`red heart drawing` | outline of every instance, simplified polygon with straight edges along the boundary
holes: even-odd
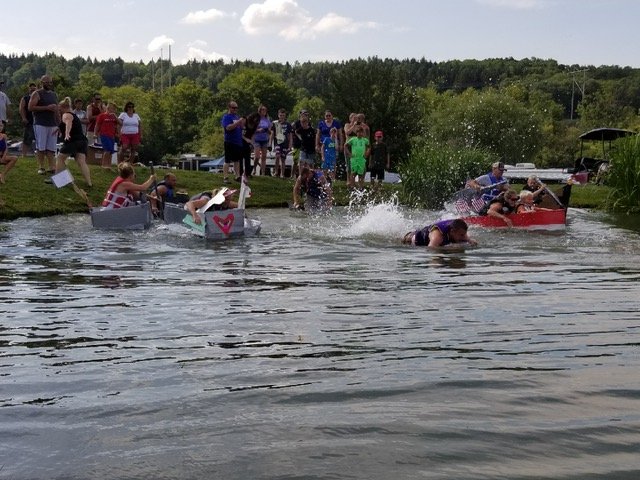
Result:
[[[213,221],[224,234],[228,235],[233,225],[235,218],[233,213],[231,213],[224,218],[224,219],[218,216],[214,215],[213,217]]]

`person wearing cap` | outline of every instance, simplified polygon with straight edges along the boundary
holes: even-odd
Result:
[[[444,220],[425,226],[424,228],[409,232],[402,238],[402,243],[417,246],[426,246],[430,248],[438,248],[453,244],[464,244],[477,245],[476,241],[468,236],[468,225],[463,219],[453,219],[451,220]]]
[[[500,193],[509,189],[509,182],[502,176],[505,170],[503,161],[493,162],[491,171],[474,179],[467,182],[467,188],[473,188],[479,191],[483,191],[483,199],[487,202],[497,197]]]
[[[369,165],[368,165],[371,175],[370,181],[373,186],[378,179],[378,185],[380,185],[384,179],[385,169],[390,169],[390,156],[386,145],[384,142],[384,136],[382,131],[379,130],[374,133],[374,143],[371,149],[371,154],[369,158]]]
[[[197,211],[200,208],[206,205],[212,198],[215,199],[211,209],[216,210],[225,210],[239,207],[238,206],[237,202],[231,200],[231,196],[238,190],[233,190],[226,187],[212,189],[214,190],[202,192],[191,197],[189,201],[185,203],[184,207],[192,216],[194,223],[201,224],[202,220]]]

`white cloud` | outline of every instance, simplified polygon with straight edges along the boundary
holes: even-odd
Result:
[[[345,33],[352,34],[366,28],[371,29],[375,29],[380,25],[375,22],[357,22],[352,19],[338,15],[334,13],[329,13],[321,18],[313,27],[313,31],[320,34],[335,33]]]
[[[333,13],[329,13],[316,21],[308,12],[299,6],[295,0],[265,0],[264,2],[251,4],[245,11],[240,21],[246,33],[252,35],[275,34],[288,40],[313,39],[320,35],[335,33],[352,34],[366,28],[371,29],[378,28],[379,24],[375,22],[357,22],[350,18]]]
[[[192,42],[188,42],[187,47],[203,48],[207,46],[208,44],[206,41],[202,40],[196,40]]]
[[[229,16],[229,15],[224,12],[214,8],[207,10],[201,10],[193,12],[189,12],[186,16],[181,19],[181,23],[188,24],[202,24],[211,23]]]
[[[165,35],[154,37],[148,45],[148,51],[152,52],[158,50],[163,47],[174,44],[174,39],[170,38]]]
[[[285,37],[290,36],[281,32],[298,31],[312,23],[312,18],[307,11],[302,8],[293,0],[265,0],[262,4],[256,3],[249,5],[240,20],[245,32],[251,35],[277,33]]]
[[[201,61],[205,60],[210,61],[216,61],[221,59],[225,62],[230,62],[231,58],[223,54],[220,54],[216,52],[205,52],[204,50],[197,48],[191,45],[187,50],[187,60],[196,60]]]
[[[475,0],[481,4],[501,8],[508,8],[525,10],[539,8],[543,6],[543,0]]]

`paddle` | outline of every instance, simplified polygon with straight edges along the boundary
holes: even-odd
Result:
[[[485,201],[483,198],[483,193],[506,183],[506,180],[483,187],[479,190],[472,188],[466,188],[458,191],[453,194],[451,201],[453,203],[454,207],[459,214],[464,214],[479,213],[485,205]]]
[[[76,185],[74,179],[69,170],[65,169],[51,177],[51,181],[57,188],[61,188],[67,185],[71,184],[74,190],[85,202],[90,209],[92,208],[92,204],[88,197],[87,193]]]
[[[158,195],[157,181],[158,180],[154,179],[153,184],[153,189],[155,194],[156,200],[156,205],[158,206],[158,210],[157,214],[159,218],[163,219],[164,202],[159,194]],[[155,175],[154,165],[153,162],[149,162],[150,171],[152,175]]]
[[[566,208],[566,207],[560,200],[554,192],[552,192],[545,184],[544,189],[555,201],[556,201],[559,206]]]

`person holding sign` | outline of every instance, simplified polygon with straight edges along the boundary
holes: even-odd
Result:
[[[59,104],[59,111],[61,115],[61,122],[59,126],[60,132],[63,142],[56,160],[56,174],[65,169],[65,161],[70,156],[74,157],[80,169],[86,183],[89,188],[93,187],[88,166],[86,162],[86,158],[88,146],[88,141],[83,131],[82,123],[78,116],[72,112],[72,106],[70,97],[65,97]]]

